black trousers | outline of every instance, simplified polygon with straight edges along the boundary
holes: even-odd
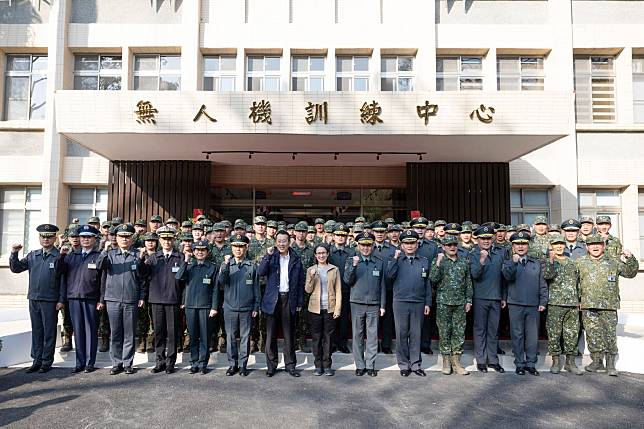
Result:
[[[348,287],[342,286],[342,295],[341,312],[340,316],[336,321],[337,324],[334,336],[334,342],[337,348],[342,349],[347,347],[347,341],[351,334],[350,298],[350,288]]]
[[[56,340],[57,317],[56,302],[37,300],[29,300],[29,310],[31,322],[32,334],[31,356],[34,364],[46,367],[50,367],[54,360],[54,356]]]
[[[314,356],[314,363],[316,368],[330,369],[332,364],[331,353],[331,339],[335,329],[335,322],[332,315],[326,310],[321,310],[319,314],[308,312],[312,339],[312,349]]]
[[[176,361],[177,351],[177,337],[179,322],[179,304],[151,304],[151,308],[153,320],[154,336],[154,344],[156,355],[156,364],[160,366],[165,363],[167,365],[174,365]]]
[[[75,299],[68,299],[68,311],[72,320],[73,326],[77,327],[73,331],[76,350],[76,366],[84,368],[88,365],[94,365],[96,358],[98,342],[98,311],[96,310],[97,300]]]
[[[380,319],[380,324],[382,327],[382,334],[381,349],[392,349],[392,340],[395,334],[395,325],[393,309],[393,290],[386,289],[386,295],[385,314]]]
[[[277,335],[281,324],[283,334],[284,342],[283,350],[284,360],[286,370],[294,369],[296,365],[296,358],[294,346],[295,320],[295,315],[291,313],[289,303],[289,293],[279,293],[278,298],[274,312],[270,315],[266,315],[267,334],[266,335],[266,358],[268,370],[273,371],[277,369],[278,362]]]

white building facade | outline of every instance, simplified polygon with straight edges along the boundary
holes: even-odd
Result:
[[[73,217],[125,215],[114,211],[116,194],[110,161],[205,161],[208,152],[210,198],[206,212],[250,218],[268,206],[294,216],[369,214],[373,217],[408,214],[413,209],[408,162],[509,163],[508,223],[530,222],[537,214],[546,214],[553,224],[584,214],[609,214],[613,220],[613,230],[627,249],[644,258],[644,89],[644,1],[516,0],[512,1],[392,0],[60,0],[0,1],[0,237],[0,295],[25,293],[25,277],[8,273],[8,249],[14,241],[36,246],[35,225],[47,221],[64,228]],[[622,302],[627,311],[644,311],[644,280],[623,281]],[[253,103],[271,102],[271,120],[251,116]],[[363,106],[374,109],[377,102],[380,122],[361,115]],[[174,214],[155,200],[159,210]],[[301,203],[297,195],[315,199]]]

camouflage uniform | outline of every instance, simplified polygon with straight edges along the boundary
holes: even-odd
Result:
[[[617,258],[621,255],[622,251],[622,245],[619,238],[613,236],[608,233],[608,237],[605,241],[605,252],[608,256],[613,258]]]
[[[253,318],[250,336],[251,345],[250,350],[251,352],[265,349],[266,328],[266,319],[265,315],[261,314],[257,317]],[[265,255],[268,248],[275,245],[275,241],[273,239],[267,238],[261,241],[254,237],[251,241],[248,248],[248,258],[252,260],[257,265]],[[263,296],[266,288],[266,277],[260,277],[260,296]]]
[[[561,259],[557,259],[552,263],[546,262],[554,272],[554,278],[548,280],[549,288],[548,311],[546,321],[546,325],[548,336],[548,349],[550,355],[555,356],[562,354],[561,340],[563,336],[563,354],[576,356],[578,351],[579,319],[578,311],[579,299],[579,273],[576,265],[570,258],[566,257]]]
[[[464,342],[466,319],[465,304],[472,303],[473,295],[473,290],[468,260],[463,258],[458,258],[454,261],[447,257],[443,257],[440,266],[436,266],[436,259],[431,263],[430,279],[432,284],[436,284],[437,322],[439,333],[439,348],[442,355],[462,355]]]
[[[542,235],[534,234],[531,240],[531,247],[533,247],[534,251],[540,253],[542,257],[547,254],[550,247],[550,237],[547,233]]]
[[[306,352],[308,352],[308,348],[306,345],[306,340],[311,334],[310,327],[308,321],[308,307],[310,295],[309,293],[304,292],[304,303],[300,312],[296,313],[296,331],[295,336],[296,344],[296,348]],[[305,272],[315,263],[314,250],[314,246],[309,243],[305,244],[304,248],[300,248],[295,241],[294,241],[291,247],[297,255],[301,258],[304,271]]]

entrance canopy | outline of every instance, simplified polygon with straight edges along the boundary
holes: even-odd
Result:
[[[416,161],[510,161],[546,145],[570,133],[573,118],[571,94],[551,91],[519,92],[377,92],[373,93],[317,92],[257,92],[87,91],[58,91],[56,95],[56,130],[72,140],[111,160],[206,160],[207,151],[212,162],[239,165],[363,165],[366,159],[386,165],[400,165]]]

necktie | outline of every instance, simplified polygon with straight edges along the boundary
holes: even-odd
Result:
[[[43,252],[43,258],[46,259],[47,259],[47,258],[49,254],[48,252]]]
[[[124,258],[127,258],[128,254],[129,254],[128,251],[123,251],[123,254]]]
[[[572,252],[574,248],[574,245],[572,244],[569,245],[570,252]]]
[[[165,257],[166,262],[168,262],[170,257],[170,254],[166,254]]]
[[[82,259],[85,260],[85,257],[86,259],[88,253],[86,252],[82,252]]]
[[[522,258],[521,260],[521,264],[525,267],[526,263],[526,258]]]

